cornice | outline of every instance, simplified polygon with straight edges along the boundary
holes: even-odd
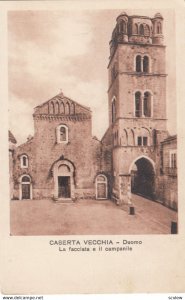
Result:
[[[67,115],[57,115],[41,114],[33,114],[33,119],[36,120],[42,120],[57,121],[55,120],[60,121],[72,121],[76,122],[74,121],[79,121],[90,120],[91,118],[91,116],[86,114]]]

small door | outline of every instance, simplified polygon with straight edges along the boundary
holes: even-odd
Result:
[[[107,179],[105,175],[101,174],[99,174],[96,178],[96,198],[99,199],[107,199]]]
[[[70,180],[70,177],[68,176],[59,176],[58,179],[58,197],[61,198],[70,198],[71,196]]]
[[[27,184],[22,184],[22,199],[30,199],[30,184],[29,183]]]
[[[100,199],[105,199],[107,197],[106,194],[106,183],[97,183],[97,198]]]

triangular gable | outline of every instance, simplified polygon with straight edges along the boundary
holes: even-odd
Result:
[[[91,114],[91,112],[90,108],[87,107],[82,105],[71,99],[65,96],[61,93],[38,106],[34,108],[34,115],[44,114],[45,115],[70,115],[72,116],[82,114]]]

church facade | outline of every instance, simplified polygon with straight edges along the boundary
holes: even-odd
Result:
[[[119,205],[132,203],[132,193],[140,194],[147,198],[159,201],[177,210],[177,176],[172,175],[173,187],[173,195],[169,197],[170,180],[164,179],[163,164],[163,152],[167,148],[169,142],[174,154],[176,150],[176,143],[172,143],[166,128],[167,119],[166,114],[166,86],[165,47],[163,43],[163,17],[158,13],[152,18],[144,16],[128,16],[124,11],[116,18],[116,25],[113,31],[110,43],[110,54],[108,67],[109,79],[108,93],[109,119],[109,126],[101,141],[92,136],[92,121],[90,108],[81,105],[61,93],[35,108],[33,116],[34,122],[34,136],[29,138],[26,143],[15,148],[13,159],[13,199],[52,199],[56,201],[74,201],[80,199],[111,199]],[[173,167],[177,169],[176,160],[176,154],[173,158]]]

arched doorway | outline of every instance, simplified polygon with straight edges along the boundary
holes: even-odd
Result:
[[[58,198],[70,198],[71,196],[71,181],[70,177],[71,174],[70,169],[67,165],[63,164],[59,166],[58,171]]]
[[[107,199],[107,177],[104,175],[103,174],[99,174],[96,178],[96,199]]]
[[[54,198],[57,199],[73,199],[74,197],[74,168],[73,164],[69,161],[64,159],[65,160],[61,160],[55,163],[53,168],[54,182]]]
[[[155,197],[155,176],[154,165],[153,161],[148,158],[144,157],[141,157],[136,160],[133,163],[131,167],[130,174],[131,172],[131,192],[135,194],[138,194],[150,199],[154,199]]]
[[[19,199],[21,200],[25,200],[32,199],[32,188],[31,179],[29,175],[23,175],[20,177],[19,192]]]

